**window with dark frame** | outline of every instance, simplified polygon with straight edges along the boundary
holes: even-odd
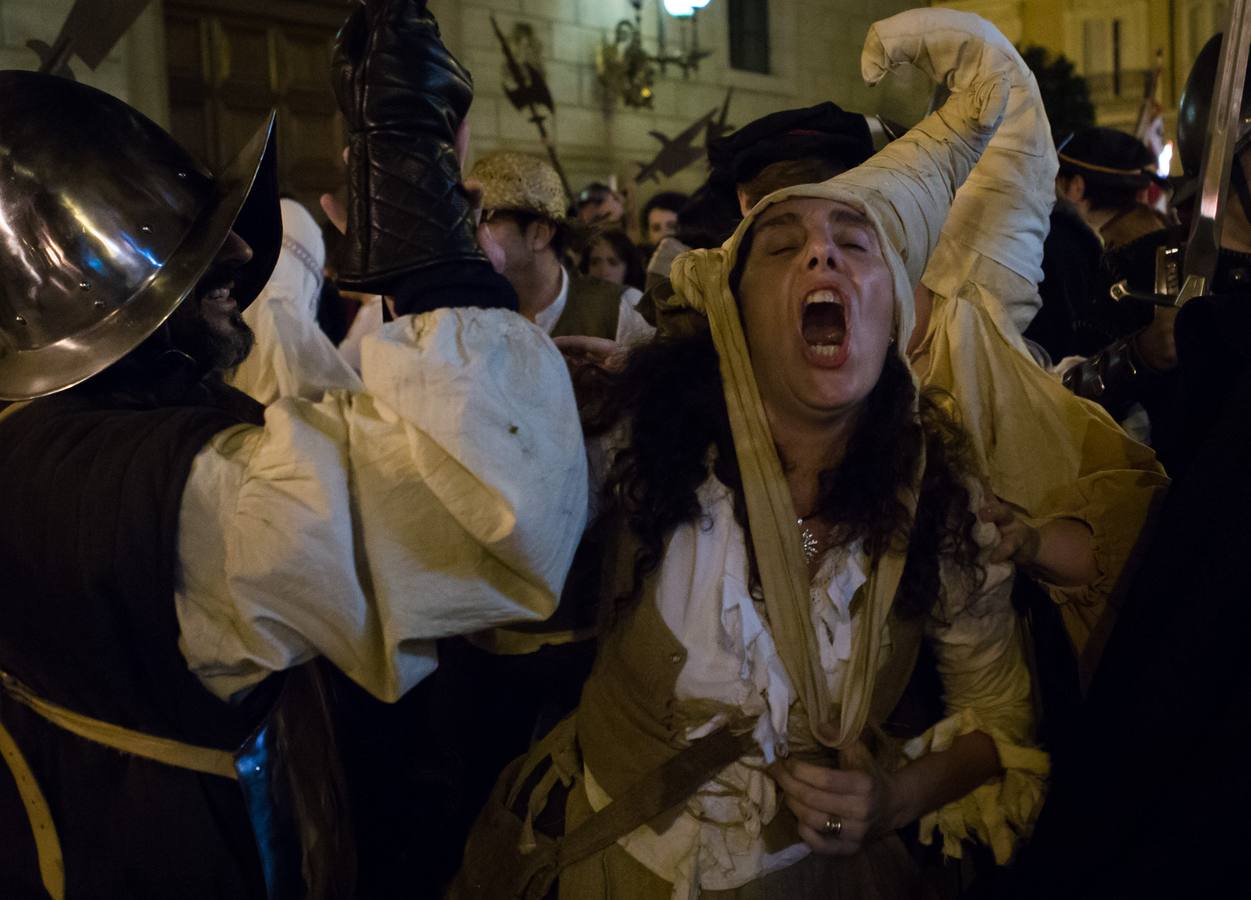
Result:
[[[728,7],[730,65],[734,69],[765,74],[771,73],[768,0],[729,0]]]

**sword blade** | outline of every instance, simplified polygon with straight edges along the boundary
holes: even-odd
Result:
[[[1236,0],[1230,3],[1229,20],[1222,41],[1213,96],[1212,110],[1199,177],[1200,189],[1186,251],[1182,288],[1175,303],[1180,306],[1209,290],[1215,273],[1220,246],[1223,207],[1228,189],[1236,142],[1241,134],[1242,123],[1240,117],[1251,36],[1251,0]]]

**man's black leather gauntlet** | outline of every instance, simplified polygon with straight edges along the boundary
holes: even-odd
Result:
[[[455,148],[456,133],[474,96],[471,77],[443,44],[438,27],[424,0],[366,0],[353,12],[338,36],[333,65],[333,85],[349,129],[348,180],[348,225],[339,271],[339,285],[355,290],[400,295],[400,314],[444,305],[516,307],[515,293],[494,272],[478,245],[470,200],[461,183],[460,163]],[[465,272],[467,291],[449,290],[449,272]],[[423,282],[432,279],[437,299],[423,297]]]
[[[1066,371],[1062,378],[1063,384],[1076,395],[1099,403],[1118,421],[1124,418],[1133,404],[1138,401],[1143,381],[1158,374],[1143,362],[1134,344],[1135,334],[1118,340]]]

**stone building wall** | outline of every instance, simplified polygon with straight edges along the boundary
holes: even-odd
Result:
[[[1189,70],[1205,42],[1224,27],[1229,8],[1229,0],[935,0],[935,4],[976,13],[993,22],[1015,43],[1039,45],[1070,58],[1079,74],[1088,79],[1098,124],[1133,132],[1138,120],[1145,71],[1154,67],[1156,50],[1161,51],[1163,71],[1158,97],[1164,108],[1166,138],[1175,138],[1177,108]],[[1118,46],[1114,53],[1110,46],[1114,32]],[[1178,161],[1174,158],[1173,174],[1179,174]],[[1110,71],[1115,64],[1121,71]]]
[[[503,92],[504,59],[488,18],[493,12],[507,35],[519,20],[530,24],[543,46],[547,75],[558,108],[549,125],[573,187],[614,177],[624,184],[660,147],[651,130],[673,137],[706,112],[721,105],[728,89],[734,88],[728,123],[737,127],[767,112],[832,99],[849,109],[883,113],[907,124],[920,116],[930,91],[920,78],[897,78],[874,90],[864,86],[859,76],[859,51],[870,22],[916,4],[904,0],[770,0],[772,73],[765,76],[729,67],[727,0],[713,0],[698,16],[699,45],[713,52],[687,80],[673,70],[656,81],[654,109],[639,111],[607,103],[595,73],[596,48],[632,10],[627,0],[430,0],[450,46],[474,72],[477,92],[473,115],[474,154],[505,146],[542,154],[543,150],[533,125],[508,102]],[[78,60],[70,62],[80,79],[123,98],[163,125],[169,122],[163,22],[160,0],[155,0],[95,73]],[[39,62],[25,42],[31,38],[53,42],[72,0],[0,0],[0,68],[34,68]],[[673,178],[641,185],[640,200],[661,189],[692,190],[706,172],[699,163]],[[655,48],[659,0],[646,0],[642,13],[646,47]],[[684,22],[665,17],[670,44],[679,43]]]
[[[164,33],[160,1],[154,0],[94,73],[79,59],[71,59],[70,66],[79,80],[113,94],[128,102],[162,125],[169,125],[165,70]],[[25,45],[32,38],[52,45],[73,3],[72,0],[0,0],[0,69],[34,69],[40,64],[37,55]]]
[[[726,0],[713,0],[698,16],[699,45],[713,52],[687,80],[676,70],[656,81],[653,110],[634,110],[607,103],[595,72],[596,48],[632,10],[626,0],[431,0],[449,44],[475,74],[476,98],[472,118],[474,153],[505,147],[543,153],[534,126],[509,103],[503,92],[504,57],[488,20],[492,12],[507,35],[517,21],[529,22],[543,46],[548,80],[557,106],[550,126],[574,190],[592,180],[627,179],[660,148],[651,130],[673,137],[709,110],[722,105],[728,88],[734,88],[728,123],[738,126],[768,112],[832,99],[850,109],[882,113],[909,123],[918,118],[928,97],[928,87],[909,77],[871,90],[859,78],[859,56],[870,22],[916,4],[900,0],[770,0],[773,74],[763,75],[730,69]],[[697,164],[673,178],[639,186],[641,198],[661,189],[689,190],[701,183],[707,169]],[[646,48],[656,47],[658,0],[647,0],[642,13]],[[668,17],[666,24],[670,44],[679,42],[683,23]]]

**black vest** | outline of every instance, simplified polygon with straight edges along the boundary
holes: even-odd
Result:
[[[229,388],[194,385],[173,401],[91,384],[36,402],[0,420],[0,645],[0,666],[48,700],[85,715],[155,735],[233,751],[259,723],[274,700],[270,684],[260,686],[244,704],[230,705],[212,696],[188,670],[178,646],[179,629],[174,608],[179,507],[192,460],[213,435],[236,424],[261,421],[261,407]],[[127,756],[62,731],[0,693],[0,717],[23,752],[48,801],[63,847],[68,897],[263,897],[260,861],[237,783]],[[7,767],[0,769],[0,880],[5,896],[38,896],[33,841]]]

